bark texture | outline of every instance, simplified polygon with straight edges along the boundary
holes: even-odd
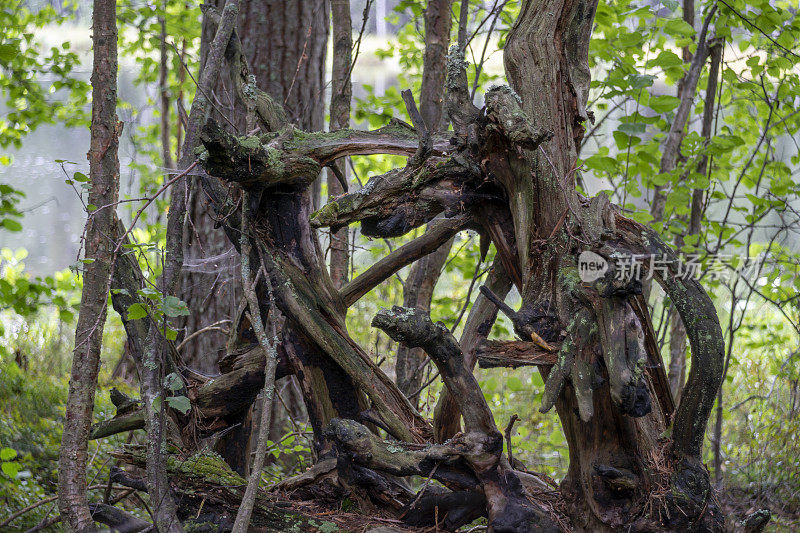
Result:
[[[83,277],[84,282],[75,338],[75,344],[59,461],[58,507],[65,522],[72,531],[94,531],[95,527],[89,511],[86,495],[86,474],[88,439],[92,416],[106,313],[113,252],[116,245],[111,238],[113,233],[115,206],[119,192],[118,136],[121,123],[117,122],[116,108],[117,88],[117,46],[116,5],[114,1],[100,0],[93,5],[93,46],[91,142],[88,157],[90,165],[90,188],[88,203],[98,207],[89,213],[85,230],[84,255],[87,262]]]
[[[679,489],[658,504],[670,509],[678,508],[710,528],[719,527],[719,512],[710,502],[708,475],[700,460],[700,446],[715,392],[720,384],[721,331],[709,299],[699,288],[667,276],[659,280],[678,308],[689,331],[707,333],[714,342],[692,341],[692,397],[686,396],[675,416],[672,445],[658,440],[670,422],[673,407],[664,374],[637,286],[615,287],[600,282],[589,290],[567,272],[568,256],[588,247],[596,249],[633,248],[645,253],[671,253],[651,231],[637,237],[630,222],[612,213],[601,196],[584,204],[574,193],[576,147],[583,136],[589,80],[587,53],[595,3],[569,0],[562,2],[527,2],[508,39],[504,58],[509,79],[522,100],[523,111],[554,136],[536,152],[524,154],[533,171],[533,181],[503,179],[509,198],[523,287],[523,305],[515,325],[518,334],[528,335],[524,317],[544,341],[555,342],[549,320],[556,320],[567,333],[555,367],[546,374],[544,411],[554,402],[570,447],[570,469],[560,488],[572,506],[573,525],[590,531],[622,527],[651,500],[647,487],[653,485],[653,468],[646,458],[668,453],[672,486]],[[661,523],[652,517],[640,518],[639,528],[683,528],[672,514],[674,522]],[[580,225],[581,243],[569,244]],[[636,370],[646,360],[655,372]],[[564,248],[557,244],[559,234],[567,238]],[[621,234],[621,238],[608,240],[610,233]],[[565,236],[561,225],[571,227]]]

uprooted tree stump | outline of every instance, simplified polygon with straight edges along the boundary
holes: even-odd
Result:
[[[490,89],[480,110],[469,99],[463,54],[455,47],[448,58],[446,109],[452,131],[429,131],[409,94],[404,96],[414,126],[395,120],[377,131],[302,132],[287,124],[278,104],[256,89],[262,134],[237,138],[212,121],[203,128],[198,158],[207,175],[200,179],[232,243],[240,243],[241,209],[248,209],[251,266],[260,273],[257,290],[264,320],[272,320],[267,294],[271,293],[282,320],[279,376],[294,374],[301,385],[319,461],[312,471],[280,484],[296,497],[316,498],[335,507],[347,498],[369,513],[377,509],[409,525],[431,525],[452,529],[486,515],[491,532],[517,532],[563,530],[720,530],[722,521],[700,453],[705,427],[721,379],[723,340],[714,307],[698,282],[677,277],[678,260],[655,232],[624,217],[603,195],[588,200],[575,192],[576,147],[583,135],[589,84],[588,45],[596,2],[579,0],[562,2],[526,2],[508,40],[504,56],[511,85]],[[423,348],[439,370],[445,386],[433,422],[425,419],[346,331],[346,309],[383,280],[438,247],[463,228],[473,229],[496,248],[497,260],[485,288],[472,307],[460,342],[418,310],[398,308],[380,311],[372,323],[402,344]],[[537,366],[546,380],[541,411],[557,410],[569,447],[570,468],[557,493],[543,479],[514,467],[503,454],[503,440],[471,370],[478,361],[483,366]],[[195,432],[204,437],[238,423],[263,385],[264,352],[256,346],[246,315],[238,316],[221,376],[212,380],[187,380]],[[692,367],[679,408],[674,407],[638,280],[620,280],[613,267],[617,258],[633,254],[664,255],[672,266],[653,275],[679,311],[691,341]],[[363,235],[390,239],[436,219],[440,222],[418,239],[396,250],[338,291],[331,282],[315,231],[360,222]],[[393,154],[409,156],[407,166],[373,177],[362,189],[345,194],[312,213],[310,187],[323,168],[348,155]],[[589,250],[612,265],[604,275],[587,284],[578,275],[578,255]],[[113,420],[95,428],[95,437],[138,426],[135,403]],[[486,341],[499,308],[512,319],[517,340]],[[514,311],[502,302],[513,284],[522,296],[521,308]],[[417,493],[402,477],[419,476],[428,480]],[[237,205],[237,189],[247,189],[251,203]],[[117,280],[114,288],[128,288],[134,282]],[[183,446],[190,449],[196,441],[185,437]]]

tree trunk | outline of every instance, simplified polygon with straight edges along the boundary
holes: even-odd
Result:
[[[534,180],[521,178],[507,184],[523,281],[521,316],[533,316],[534,330],[547,342],[557,341],[541,314],[564,325],[571,348],[561,348],[558,363],[547,373],[543,411],[555,403],[570,450],[570,468],[560,488],[571,505],[569,512],[575,526],[588,530],[612,529],[632,524],[631,517],[641,513],[637,526],[658,529],[680,528],[700,522],[711,528],[719,528],[719,511],[711,502],[708,474],[701,462],[700,447],[721,374],[722,339],[713,305],[704,293],[697,295],[699,310],[687,307],[686,296],[702,289],[688,282],[692,289],[678,289],[671,273],[660,280],[688,326],[695,361],[689,379],[693,398],[685,398],[675,416],[672,447],[665,446],[660,437],[669,425],[673,408],[667,382],[652,335],[652,327],[637,285],[586,291],[586,284],[575,285],[568,270],[581,250],[610,250],[617,246],[642,249],[652,254],[669,252],[662,246],[653,247],[649,235],[641,248],[633,232],[612,245],[602,233],[630,225],[607,208],[607,200],[597,197],[583,207],[574,191],[576,148],[583,135],[589,84],[587,53],[596,1],[567,0],[563,2],[528,2],[509,36],[505,52],[506,69],[513,87],[520,94],[524,111],[539,127],[553,132],[553,139],[525,157],[533,171]],[[669,519],[648,515],[647,506],[652,504],[651,487],[666,475],[674,492],[655,506],[673,510]],[[579,245],[561,229],[562,224],[573,226],[568,233],[583,232]],[[697,338],[698,331],[709,331],[712,342]],[[636,370],[635,360],[650,367],[647,372]],[[522,331],[523,320],[515,329]]]
[[[324,128],[324,79],[329,15],[326,0],[269,0],[262,2],[243,2],[239,18],[238,31],[251,74],[255,76],[257,86],[263,89],[285,107],[290,122],[307,131],[318,131]],[[238,269],[238,259],[233,246],[218,227],[208,197],[201,189],[197,179],[193,179],[190,191],[189,216],[184,232],[186,268],[183,275],[181,297],[192,311],[183,324],[184,337],[223,320],[234,320],[241,291]],[[218,361],[224,353],[226,334],[217,330],[211,330],[192,338],[181,350],[190,367],[209,374],[218,373]],[[238,134],[245,134],[247,127],[244,106],[236,102],[231,79],[222,75],[215,85],[214,93],[221,104],[217,106],[239,130]],[[205,64],[208,46],[215,33],[205,16],[201,43],[201,65]],[[210,115],[227,126],[227,121],[215,111]],[[214,4],[219,11],[224,5],[224,0],[215,0]]]
[[[685,328],[677,312],[671,317],[669,379],[674,400],[678,404],[685,383],[686,365],[686,341],[687,337]],[[716,44],[710,47],[710,65],[705,96],[705,102],[702,121],[701,136],[707,143],[713,133],[713,122],[716,106],[715,106],[720,66],[722,57],[722,44]],[[700,231],[704,208],[704,189],[695,189],[692,194],[692,198],[687,235],[699,235]],[[697,165],[698,174],[704,175],[708,172],[709,161],[707,156],[702,156]],[[678,242],[679,247],[683,245],[682,237]]]
[[[425,51],[423,61],[423,74],[420,95],[420,108],[422,119],[429,130],[437,131],[442,124],[447,54],[452,23],[451,14],[451,0],[434,0],[428,3],[425,12]],[[454,241],[452,237],[437,250],[413,264],[406,279],[403,291],[403,307],[414,308],[429,312],[435,287]],[[425,353],[419,348],[413,349],[400,345],[397,352],[395,369],[397,386],[417,406],[419,402],[419,391],[424,375]]]
[[[351,75],[352,53],[352,26],[349,0],[331,0],[331,17],[333,25],[333,51],[330,112],[330,132],[350,127],[350,111],[352,94]],[[337,289],[341,288],[348,280],[349,250],[349,228],[345,227],[330,233],[330,270],[332,282]],[[330,169],[327,176],[328,198],[334,198],[346,191],[339,179],[339,176],[346,184],[348,171],[344,160],[334,163],[338,172]]]
[[[265,2],[247,2],[243,4],[237,30],[249,68],[248,73],[255,76],[257,86],[264,89],[287,109],[290,121],[303,130],[321,130],[324,124],[324,77],[328,27],[328,9],[325,0],[305,0],[287,3],[274,0]],[[186,243],[186,256],[192,258],[183,280],[184,298],[192,312],[186,319],[186,335],[223,320],[229,320],[234,341],[240,318],[237,314],[237,303],[241,297],[241,286],[238,271],[238,257],[231,242],[217,226],[218,218],[198,180],[194,180],[191,193],[189,226]],[[229,422],[236,427],[219,441],[216,448],[236,471],[243,475],[247,473],[251,446],[250,437],[253,426],[250,413],[246,410],[235,415]],[[223,333],[211,331],[198,336],[185,347],[190,366],[208,373],[216,373],[218,361],[225,356],[226,337]],[[236,125],[240,134],[253,127],[248,121],[245,106],[237,97],[234,79],[222,75],[215,86],[215,93],[230,121]],[[208,48],[202,44],[210,42],[217,24],[205,16],[201,49],[202,63]],[[281,431],[289,427],[285,416],[272,421]],[[300,418],[304,416],[302,406],[290,405],[294,416]],[[217,113],[211,113],[217,120],[227,125],[227,121]],[[225,2],[216,0],[220,10]]]
[[[94,531],[95,527],[88,508],[86,493],[86,472],[89,429],[91,424],[107,305],[114,242],[108,237],[113,234],[115,209],[119,191],[118,126],[116,111],[117,87],[117,46],[116,5],[114,1],[98,0],[93,5],[93,49],[91,142],[88,157],[90,165],[90,188],[88,203],[96,207],[89,212],[85,232],[85,255],[86,264],[80,310],[76,330],[72,369],[59,459],[58,506],[65,523],[74,531]]]

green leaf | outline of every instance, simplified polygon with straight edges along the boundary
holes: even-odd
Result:
[[[73,176],[73,180],[82,183],[89,182],[89,178],[84,174],[80,172],[75,172]]]
[[[677,108],[680,103],[680,99],[676,97],[668,95],[663,95],[659,96],[655,96],[650,98],[648,105],[654,111],[658,113],[663,113],[671,111],[676,108]]]
[[[22,225],[18,221],[11,218],[4,218],[0,224],[6,229],[13,232],[22,231]]]
[[[664,25],[664,31],[670,35],[682,37],[689,37],[694,35],[695,31],[693,27],[682,19],[670,19]]]
[[[180,390],[183,386],[183,382],[181,378],[174,372],[169,374],[165,378],[165,386],[171,391],[175,391]]]
[[[621,131],[632,137],[639,135],[644,134],[646,130],[646,125],[642,123],[625,123],[618,126],[618,131]]]
[[[0,59],[3,63],[7,63],[14,59],[19,53],[19,39],[13,39],[8,42],[0,45]]]
[[[147,317],[147,312],[145,308],[142,304],[137,302],[129,306],[127,312],[127,320],[135,320]]]
[[[187,304],[174,296],[168,296],[164,299],[163,306],[163,313],[169,317],[186,316],[190,314]]]
[[[587,167],[593,170],[596,170],[610,174],[617,172],[617,161],[613,158],[607,156],[603,156],[595,154],[586,159],[586,163]]]
[[[9,461],[17,457],[17,451],[11,448],[6,447],[0,450],[0,460],[5,461]]]
[[[631,74],[628,78],[632,89],[643,89],[652,86],[656,76],[650,75]]]
[[[189,399],[185,396],[174,396],[172,397],[168,397],[166,401],[170,407],[179,411],[185,415],[190,411],[191,407],[191,403]]]
[[[10,478],[15,479],[20,469],[19,464],[15,462],[4,462],[1,467],[3,472]]]

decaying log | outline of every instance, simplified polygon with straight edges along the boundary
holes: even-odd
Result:
[[[463,192],[463,188],[480,177],[480,169],[474,161],[455,155],[447,158],[429,158],[421,166],[392,170],[385,174],[372,177],[362,189],[342,196],[313,214],[311,222],[314,227],[329,227],[336,228],[358,221],[362,224],[361,234],[373,237],[396,237],[424,224],[443,212],[448,216],[454,216],[463,212],[481,198],[477,195],[471,197]]]
[[[335,419],[326,430],[327,436],[336,443],[339,457],[363,467],[397,476],[418,476],[435,479],[460,496],[449,496],[456,499],[450,504],[457,506],[458,501],[468,501],[474,504],[480,500],[483,505],[478,511],[480,516],[486,516],[485,483],[475,473],[475,467],[471,466],[471,461],[478,461],[485,458],[484,440],[478,435],[460,435],[444,444],[433,444],[425,446],[381,439],[366,427],[352,420]],[[514,488],[531,497],[554,488],[535,476],[509,468],[503,475],[508,479],[517,479],[521,486]],[[409,524],[433,524],[433,508],[426,510],[427,502],[419,506],[412,503],[406,510]],[[528,531],[531,524],[522,524],[519,529],[512,529],[508,531]],[[431,502],[440,501],[444,495],[438,494]],[[494,527],[499,528],[502,524],[496,523]],[[475,496],[466,497],[467,493]],[[541,524],[546,527],[547,522]]]
[[[89,504],[90,511],[94,521],[101,523],[109,527],[113,531],[120,533],[138,533],[151,528],[152,524],[118,508],[111,505],[99,503]]]
[[[188,394],[197,408],[198,414],[203,420],[201,427],[208,425],[213,430],[220,429],[213,424],[216,419],[223,419],[237,414],[249,408],[263,386],[265,362],[264,350],[259,346],[249,346],[227,356],[219,364],[224,373],[199,385],[190,387]],[[143,412],[137,400],[130,399],[126,409],[118,409],[114,418],[94,424],[89,439],[103,438],[122,432],[144,428]],[[276,380],[292,374],[284,353],[279,349],[279,362],[276,374]]]

